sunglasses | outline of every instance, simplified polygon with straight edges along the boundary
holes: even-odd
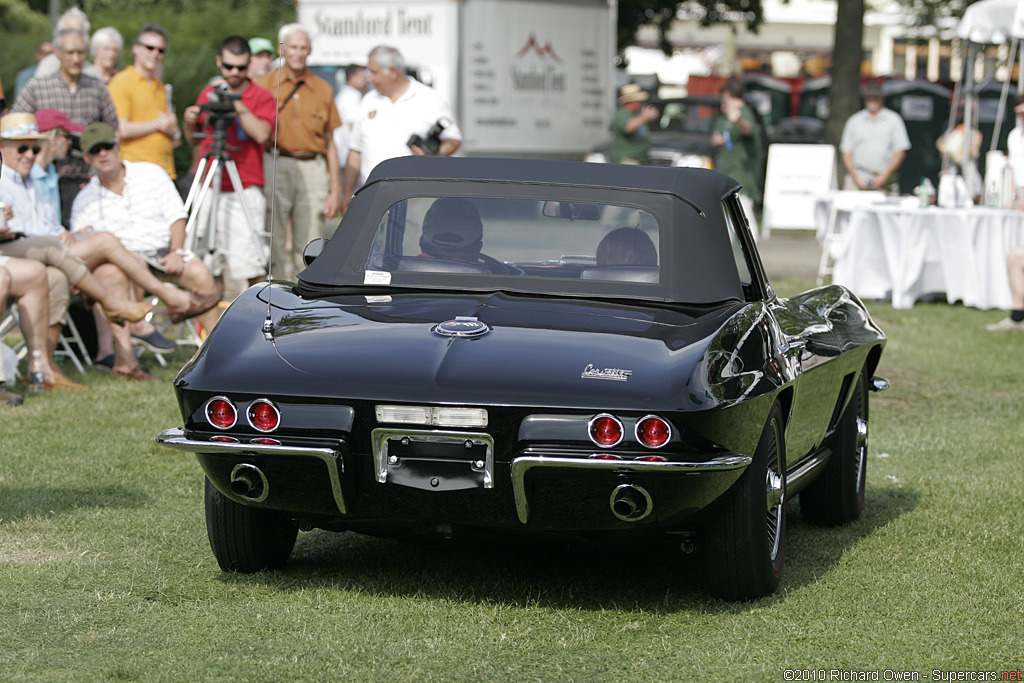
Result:
[[[165,54],[167,48],[141,43],[137,44],[145,48],[150,51],[154,51],[160,54]]]
[[[222,70],[229,72],[233,71],[244,72],[249,68],[250,62],[245,63],[240,65],[235,65],[223,63],[221,65]]]
[[[105,142],[101,142],[92,146],[88,151],[89,155],[93,156],[98,155],[102,151],[110,151],[114,149],[116,143]]]
[[[17,151],[18,153],[23,155],[24,154],[31,149],[33,154],[38,155],[41,150],[41,146],[32,146],[25,144],[18,146]]]

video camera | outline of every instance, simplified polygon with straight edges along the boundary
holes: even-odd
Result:
[[[217,117],[223,117],[230,118],[235,116],[236,112],[233,102],[241,100],[242,95],[230,92],[226,84],[221,84],[213,89],[210,93],[207,102],[200,105],[200,109],[210,114],[211,120]]]
[[[424,150],[427,154],[436,155],[442,142],[440,135],[445,129],[451,125],[451,121],[446,118],[441,118],[431,126],[424,138],[416,134],[411,135],[407,142],[407,146],[411,148],[415,146]]]

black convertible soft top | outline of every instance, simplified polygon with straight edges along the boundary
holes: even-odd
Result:
[[[672,168],[563,161],[542,161],[527,159],[465,158],[410,156],[387,160],[376,166],[367,179],[364,189],[383,179],[418,179],[483,180],[516,183],[529,183],[643,190],[669,193],[689,202],[697,203],[703,198],[713,197],[717,201],[738,190],[739,183],[726,175],[705,169],[678,167]]]
[[[358,191],[338,229],[315,262],[298,275],[297,290],[304,296],[325,296],[352,287],[385,292],[389,288],[459,288],[467,291],[500,289],[528,293],[636,299],[704,305],[744,299],[723,202],[741,187],[730,177],[705,169],[652,167],[522,159],[409,157],[385,160],[373,170],[364,186]],[[661,267],[658,285],[587,280],[461,275],[456,278],[436,273],[396,272],[387,275],[387,285],[370,280],[364,262],[378,228],[390,208],[411,197],[471,197],[607,204],[639,208],[655,217],[661,227]]]

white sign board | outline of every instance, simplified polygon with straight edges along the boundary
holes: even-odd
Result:
[[[408,66],[423,75],[452,106],[463,135],[463,150],[472,153],[535,153],[581,155],[608,138],[614,107],[614,28],[615,4],[594,0],[541,1],[537,0],[407,0],[403,2],[354,0],[298,0],[298,20],[312,31],[311,65],[341,66],[351,63],[365,64],[370,50],[379,44],[392,45],[401,51]]]
[[[815,198],[835,188],[836,148],[826,144],[773,144],[769,147],[762,222],[763,235],[768,236],[772,229],[800,229],[817,230],[815,215]]]
[[[611,33],[614,8],[602,3],[587,4],[507,0],[465,2],[463,36],[467,38],[461,57],[461,72],[463,81],[462,126],[467,147],[494,152],[521,152],[524,140],[530,141],[530,147],[555,153],[588,150],[608,134],[613,105],[612,65],[614,44]]]
[[[308,63],[315,66],[345,66],[349,64],[366,64],[369,52],[380,44],[399,48],[408,66],[417,70],[429,84],[437,88],[450,104],[455,105],[456,68],[458,49],[457,11],[459,5],[449,0],[390,2],[348,2],[341,0],[301,0],[297,5],[298,21],[311,31],[312,50]]]

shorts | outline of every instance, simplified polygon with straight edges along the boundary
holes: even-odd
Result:
[[[215,276],[221,276],[225,268],[230,276],[237,279],[248,279],[265,276],[267,272],[267,238],[264,231],[266,208],[266,201],[263,188],[251,185],[242,192],[252,223],[252,230],[242,202],[237,192],[222,192],[219,197],[216,220],[217,232],[214,253],[203,258],[207,265]],[[201,218],[200,225],[205,227],[208,213]]]

